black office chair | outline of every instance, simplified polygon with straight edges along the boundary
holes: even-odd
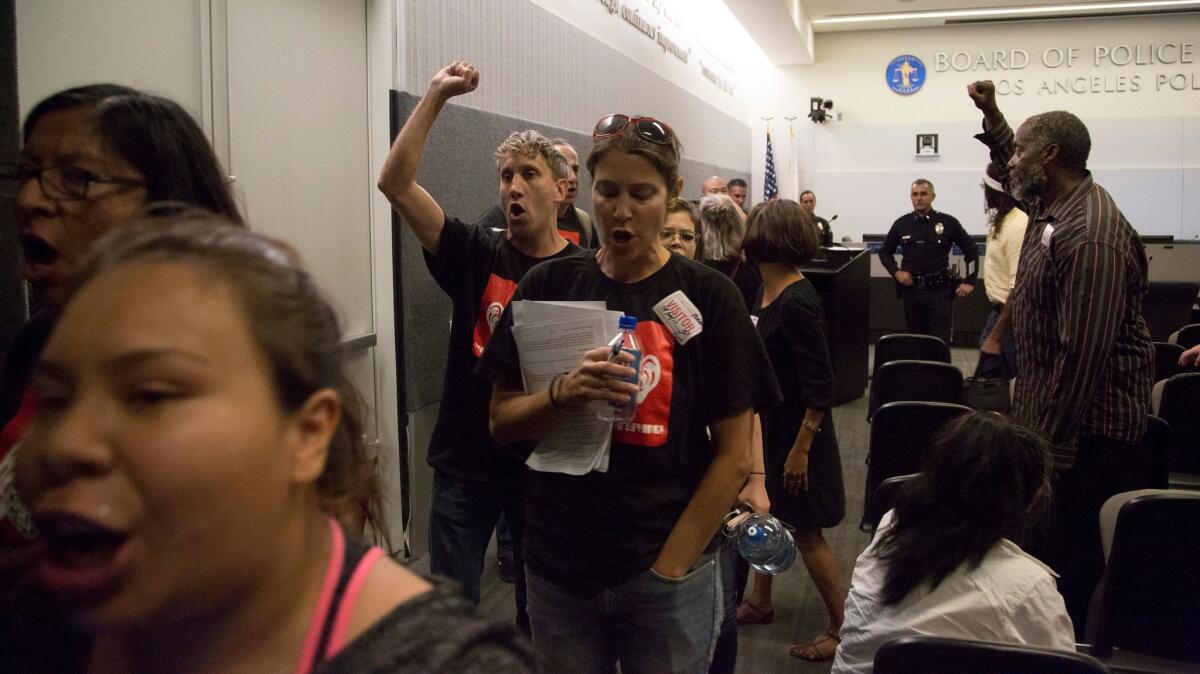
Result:
[[[1178,362],[1185,349],[1180,345],[1167,342],[1154,342],[1155,360],[1155,367],[1154,382],[1161,381],[1181,372]]]
[[[940,672],[968,672],[972,674],[1008,674],[1030,672],[1042,674],[1106,674],[1111,671],[1098,659],[1077,653],[1023,645],[923,636],[910,636],[896,639],[885,644],[876,652],[873,670],[876,674],[926,674]]]
[[[887,478],[882,481],[875,490],[873,498],[873,509],[879,513],[880,518],[894,508],[902,488],[917,476],[917,472],[912,474],[902,475]],[[877,521],[872,524],[872,528],[879,526]]]
[[[947,363],[919,360],[896,360],[885,364],[878,370],[870,385],[868,420],[872,419],[876,409],[890,402],[913,401],[941,402],[963,404],[963,376],[958,368]]]
[[[1200,343],[1200,323],[1194,323],[1184,326],[1170,335],[1167,341],[1178,345],[1186,350]]]
[[[903,333],[883,336],[875,343],[872,376],[876,375],[883,364],[897,360],[921,360],[950,363],[951,357],[949,346],[939,338],[928,335]]]
[[[1172,442],[1172,430],[1169,424],[1161,418],[1153,415],[1147,415],[1147,426],[1143,440],[1143,446],[1150,462],[1150,480],[1149,487],[1157,489],[1167,489],[1170,485],[1170,461]]]
[[[1155,385],[1153,395],[1153,413],[1169,424],[1172,437],[1169,462],[1171,473],[1200,473],[1200,371],[1175,375]]]
[[[1142,314],[1152,339],[1156,341],[1167,341],[1167,337],[1175,330],[1190,321],[1191,310],[1200,292],[1200,284],[1193,282],[1166,282],[1154,281],[1149,284],[1149,290],[1143,300]]]
[[[1200,668],[1200,641],[1197,628],[1200,623],[1200,574],[1196,571],[1200,556],[1200,494],[1192,492],[1158,491],[1115,495],[1101,511],[1102,536],[1108,541],[1106,520],[1110,519],[1114,503],[1123,500],[1115,519],[1105,572],[1095,592],[1089,612],[1087,631],[1091,654],[1118,669],[1138,668],[1138,662],[1150,662],[1169,671],[1195,671]],[[1179,661],[1173,665],[1162,663],[1164,659]]]
[[[970,413],[972,409],[960,404],[912,401],[885,403],[876,413],[871,429],[867,473],[864,494],[864,509],[859,529],[875,528],[884,513],[874,496],[881,483],[888,478],[915,473],[920,471],[933,437],[947,421],[964,413]]]

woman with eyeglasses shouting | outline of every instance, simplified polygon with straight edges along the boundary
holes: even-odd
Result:
[[[164,202],[204,208],[240,225],[242,220],[225,174],[198,123],[176,102],[115,84],[96,84],[60,91],[37,104],[28,115],[23,126],[23,144],[14,169],[0,173],[0,180],[15,183],[17,228],[24,260],[23,273],[31,288],[34,302],[31,320],[19,330],[6,360],[0,403],[0,501],[9,507],[0,509],[0,548],[35,536],[31,520],[11,488],[13,449],[34,416],[37,401],[28,387],[29,374],[48,337],[75,272],[100,236],[128,222],[152,204]]]
[[[635,396],[638,403],[633,421],[613,425],[608,470],[578,475],[532,471],[529,478],[526,541],[528,607],[535,649],[550,671],[611,672],[618,662],[624,671],[704,672],[711,658],[723,612],[717,529],[753,471],[750,448],[753,412],[777,401],[779,392],[764,349],[736,288],[722,274],[667,250],[660,239],[669,203],[681,193],[680,144],[669,125],[656,119],[615,114],[603,117],[593,131],[593,147],[587,159],[595,214],[606,244],[598,251],[538,265],[520,282],[514,300],[603,300],[608,308],[636,317],[641,356],[638,386],[626,381],[635,372],[623,362],[607,362],[608,348],[596,348],[547,390],[524,394],[510,311],[506,309],[479,367],[494,381],[490,418],[492,434],[501,442],[536,441],[568,419],[566,414],[598,400],[622,405]]]

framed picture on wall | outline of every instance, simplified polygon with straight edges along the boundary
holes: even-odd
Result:
[[[916,154],[922,156],[937,156],[939,153],[938,134],[916,134]]]

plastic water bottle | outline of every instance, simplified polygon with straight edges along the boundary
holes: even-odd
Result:
[[[619,320],[621,343],[620,350],[633,356],[633,362],[628,365],[634,370],[634,374],[626,380],[635,385],[639,385],[639,379],[641,356],[640,346],[635,335],[635,331],[637,324],[637,318],[629,315],[622,315]],[[607,421],[622,422],[629,422],[634,418],[637,402],[635,394],[626,404],[619,407],[607,404],[602,406],[598,413],[600,418]]]
[[[770,514],[756,513],[746,504],[739,504],[737,508],[726,517],[725,535],[734,539],[737,551],[756,571],[769,575],[782,573],[792,566],[796,557],[796,547],[793,537],[784,524]]]

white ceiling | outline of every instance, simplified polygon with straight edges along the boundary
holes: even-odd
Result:
[[[812,39],[814,33],[928,27],[936,27],[961,23],[964,19],[917,17],[855,23],[823,24],[819,20],[851,16],[911,14],[943,10],[1010,9],[1055,6],[1090,5],[1089,9],[1049,15],[1006,15],[1002,20],[1028,18],[1081,17],[1127,13],[1145,14],[1163,12],[1200,11],[1200,2],[1191,2],[1186,6],[1156,9],[1121,7],[1127,0],[724,0],[726,4],[775,65],[807,64],[813,62],[815,46]],[[973,22],[981,19],[966,19]]]

